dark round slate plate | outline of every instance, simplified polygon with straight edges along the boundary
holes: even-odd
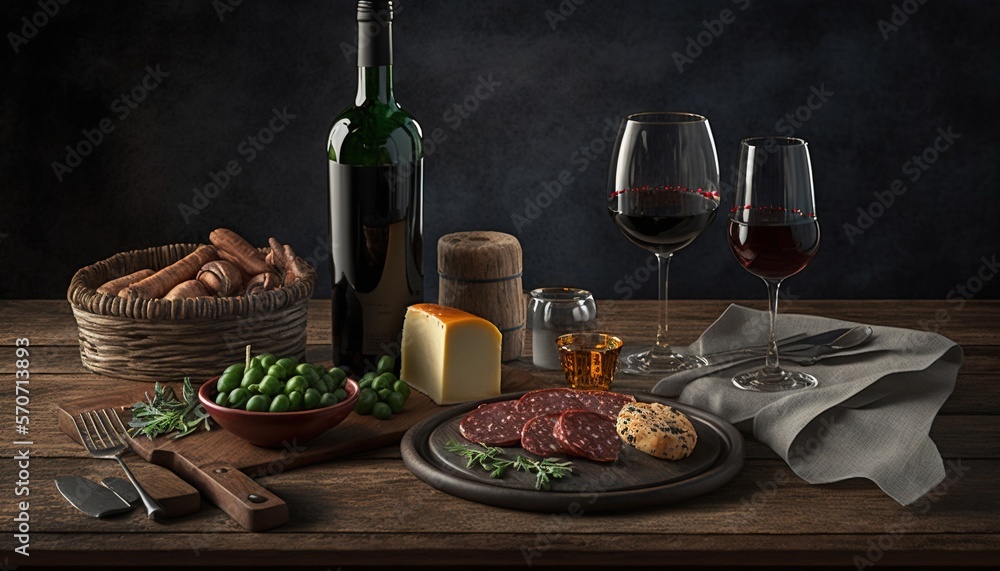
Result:
[[[618,460],[612,463],[599,463],[573,457],[574,474],[554,481],[550,491],[534,490],[534,476],[509,469],[500,479],[492,479],[481,467],[466,468],[464,458],[445,450],[445,444],[450,440],[470,445],[458,432],[458,424],[465,413],[484,403],[519,398],[520,392],[451,407],[418,423],[404,435],[401,445],[403,462],[419,479],[446,493],[476,502],[514,509],[547,512],[591,513],[638,509],[670,503],[710,492],[732,479],[742,468],[744,457],[742,436],[733,426],[712,414],[655,395],[635,394],[638,401],[663,403],[676,408],[688,416],[698,433],[698,443],[693,454],[682,461],[660,460],[624,444]],[[505,448],[506,457],[512,458],[518,454],[536,458],[519,447]]]

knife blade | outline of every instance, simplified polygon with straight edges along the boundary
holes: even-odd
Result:
[[[841,328],[809,336],[802,334],[783,339],[777,343],[779,354],[788,353],[792,356],[799,351],[834,341],[849,330]],[[738,362],[763,357],[766,353],[767,347],[753,347],[755,348],[738,349],[715,354],[701,355],[707,366],[727,365]]]
[[[134,504],[140,501],[140,497],[134,486],[128,481],[124,479],[115,477],[109,477],[102,480],[101,484],[109,489],[129,504]]]
[[[836,340],[849,331],[849,328],[839,328],[803,338],[779,348],[781,353],[790,353],[828,344]]]
[[[70,476],[58,476],[55,481],[57,489],[64,498],[80,511],[90,516],[99,518],[131,511],[134,507],[124,500],[108,488],[83,477],[72,475]]]

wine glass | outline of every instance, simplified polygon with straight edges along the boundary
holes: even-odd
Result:
[[[774,331],[779,289],[783,280],[802,271],[818,251],[820,237],[819,226],[815,212],[812,173],[807,142],[801,139],[778,137],[758,137],[742,140],[741,145],[738,179],[733,207],[730,212],[728,232],[729,245],[737,260],[748,271],[764,280],[768,287],[769,301],[770,329],[765,365],[762,369],[736,375],[732,382],[739,388],[752,391],[771,392],[814,387],[818,381],[813,375],[783,370],[780,366]]]
[[[670,113],[634,113],[624,119],[619,130],[610,165],[608,210],[616,225],[631,242],[657,255],[659,271],[659,324],[655,346],[627,352],[620,361],[619,370],[634,374],[665,374],[702,366],[707,362],[700,357],[680,354],[672,350],[668,340],[668,304],[667,297],[669,264],[673,253],[693,242],[714,220],[719,204],[719,168],[713,136],[707,119],[699,114]]]

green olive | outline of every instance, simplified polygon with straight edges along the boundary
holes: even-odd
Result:
[[[311,387],[317,390],[321,394],[332,392],[332,391],[328,384],[321,378],[318,378],[315,382],[311,384]]]
[[[375,392],[369,388],[366,388],[361,390],[358,400],[354,408],[354,411],[363,415],[371,413],[374,406],[377,402],[378,398]]]
[[[297,411],[303,409],[303,401],[304,397],[302,392],[298,391],[293,391],[287,394],[290,405],[288,411]]]
[[[304,409],[310,410],[318,407],[321,399],[321,394],[315,388],[310,388],[305,391],[304,396]]]
[[[387,402],[388,396],[394,392],[390,388],[386,388],[375,391],[377,392],[379,402]]]
[[[227,404],[230,408],[244,408],[251,397],[250,393],[248,392],[246,388],[239,387],[228,393]]]
[[[253,412],[266,412],[269,410],[270,400],[268,396],[262,394],[256,395],[250,398],[246,405],[246,410]]]
[[[303,393],[309,388],[309,384],[305,378],[297,375],[288,380],[285,387],[284,392],[287,395],[294,391],[303,392]]]
[[[335,367],[328,370],[328,375],[333,378],[335,382],[339,384],[347,378],[347,374],[340,368]]]
[[[277,364],[283,367],[286,371],[290,372],[294,370],[298,364],[298,360],[293,357],[284,357],[276,361],[276,365]]]
[[[346,400],[347,396],[346,390],[341,388],[333,391],[332,390],[332,394],[336,396],[339,402],[340,401]]]
[[[322,395],[319,404],[320,407],[326,407],[331,406],[337,404],[338,400],[334,394],[330,393],[326,393]]]
[[[394,383],[392,387],[393,391],[400,393],[404,395],[404,399],[408,398],[411,393],[411,389],[409,385],[405,381],[399,380]]]
[[[253,396],[261,394],[260,387],[260,385],[255,383],[248,386],[246,389],[249,393]]]
[[[402,394],[398,392],[392,391],[386,400],[387,404],[390,406],[392,413],[398,413],[402,411],[405,405],[406,397]]]
[[[388,355],[383,355],[379,360],[377,364],[376,372],[379,374],[390,372],[394,369],[395,362],[394,358]]]
[[[272,412],[284,412],[289,410],[290,406],[290,402],[289,397],[283,394],[279,394],[273,398],[270,404],[269,411]]]
[[[372,409],[372,415],[381,420],[385,420],[391,417],[392,411],[390,407],[387,403],[383,402],[376,402]]]
[[[372,383],[371,388],[377,391],[384,389],[391,388],[393,380],[392,382],[388,375],[391,375],[391,373],[381,375],[374,379]]]
[[[231,372],[225,373],[218,379],[216,387],[219,392],[228,392],[235,388],[239,387],[242,375],[235,372]]]
[[[277,359],[273,354],[267,354],[259,355],[259,362],[264,370],[266,370],[270,367],[276,363]]]
[[[263,378],[259,384],[259,392],[270,397],[272,397],[278,394],[282,391],[281,382],[275,376],[268,375]]]
[[[252,368],[246,372],[241,380],[240,387],[247,388],[249,385],[259,383],[265,375],[263,370],[259,368]]]
[[[215,400],[215,403],[220,406],[227,406],[227,399],[228,397],[227,392],[219,392]]]
[[[316,371],[309,363],[305,363],[298,365],[295,369],[296,374],[304,377],[310,384],[320,377]]]
[[[275,364],[270,366],[267,370],[267,375],[273,376],[280,380],[285,380],[287,377],[287,370],[279,364]]]
[[[234,373],[241,377],[245,370],[245,363],[236,363],[229,366],[224,370],[223,374]]]

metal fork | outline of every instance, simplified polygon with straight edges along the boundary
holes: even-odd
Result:
[[[162,516],[164,511],[161,505],[146,492],[123,461],[121,457],[124,451],[130,448],[126,439],[131,438],[116,411],[112,409],[109,416],[108,410],[91,411],[74,416],[74,422],[83,443],[92,457],[104,459],[116,459],[129,480],[135,488],[147,509],[147,518],[155,518]],[[117,427],[112,420],[112,415],[117,423]]]

